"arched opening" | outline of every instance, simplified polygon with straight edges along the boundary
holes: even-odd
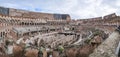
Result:
[[[81,25],[79,22],[78,25]]]
[[[22,22],[21,25],[24,25],[24,22]]]
[[[75,30],[73,27],[72,30]]]

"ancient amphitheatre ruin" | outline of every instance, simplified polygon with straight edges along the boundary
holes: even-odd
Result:
[[[17,9],[10,8],[0,7],[0,57],[51,57],[49,56],[56,57],[102,57],[111,57],[109,56],[117,57],[119,54],[119,34],[120,16],[117,16],[116,13],[112,13],[105,16],[89,18],[85,19],[81,19],[75,20],[71,19],[70,15],[68,14],[62,14],[46,13],[34,12],[25,10]]]

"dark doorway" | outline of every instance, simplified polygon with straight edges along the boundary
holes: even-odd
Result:
[[[120,57],[120,49],[119,47],[118,57]]]

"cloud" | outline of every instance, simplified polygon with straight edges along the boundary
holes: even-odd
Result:
[[[106,15],[112,13],[116,12],[119,16],[120,13],[119,11],[120,7],[120,0],[113,0],[115,1],[111,0],[33,0],[35,1],[31,0],[23,0],[25,1],[17,0],[11,0],[13,1],[9,0],[0,0],[0,5],[2,6],[15,8],[28,10],[33,11],[41,12],[54,13],[69,14],[71,15],[72,19],[77,19],[97,17]]]

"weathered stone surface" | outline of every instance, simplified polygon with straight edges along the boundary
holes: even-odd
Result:
[[[27,18],[40,19],[54,20],[57,19],[53,16],[55,15],[51,13],[47,13],[35,12],[25,10],[17,9],[9,8],[9,16],[20,17]],[[64,20],[70,20],[71,19],[69,15],[66,15],[66,19]],[[62,13],[61,15],[63,15]],[[63,19],[63,18],[62,17],[62,19]]]
[[[120,35],[118,31],[114,31],[100,46],[98,46],[98,49],[97,47],[94,51],[89,57],[118,57],[115,55],[115,51],[120,39]]]

